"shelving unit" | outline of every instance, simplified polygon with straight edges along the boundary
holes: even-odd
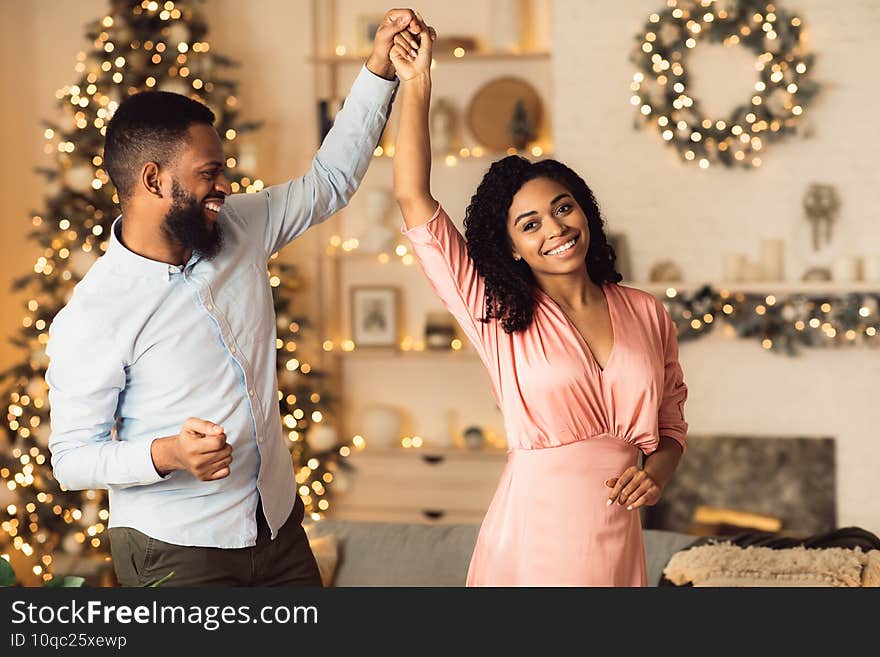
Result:
[[[827,295],[832,296],[863,293],[880,293],[880,282],[858,282],[806,281],[804,282],[743,282],[723,283],[705,282],[701,283],[683,282],[658,283],[654,282],[639,283],[635,282],[623,282],[624,285],[635,287],[659,296],[668,296],[668,291],[672,290],[676,293],[692,293],[707,285],[718,291],[728,291],[732,294],[737,293],[782,296],[800,295],[815,296]]]
[[[524,51],[516,53],[512,52],[480,50],[476,51],[467,51],[464,55],[460,56],[445,52],[434,53],[434,59],[439,62],[473,63],[515,59],[549,59],[552,54],[548,51]],[[333,55],[313,57],[309,59],[309,63],[329,65],[360,64],[366,59],[368,53],[357,55]]]
[[[323,343],[322,366],[339,384],[341,436],[361,434],[360,420],[365,409],[376,404],[392,406],[401,411],[403,434],[424,437],[424,448],[415,450],[374,447],[366,435],[367,449],[351,454],[355,471],[348,494],[343,492],[334,504],[335,516],[425,522],[480,522],[506,458],[504,449],[488,449],[478,452],[462,449],[461,431],[468,426],[481,426],[492,444],[503,444],[503,419],[492,398],[491,387],[479,357],[461,333],[461,350],[422,348],[428,312],[446,312],[410,253],[405,263],[410,243],[396,231],[402,223],[395,205],[386,220],[386,226],[394,230],[392,250],[383,256],[358,247],[371,192],[382,188],[390,193],[392,185],[393,137],[397,132],[398,100],[364,181],[349,207],[316,229],[321,245],[317,270],[321,313],[317,322]],[[553,152],[549,119],[552,95],[549,50],[502,52],[483,49],[455,53],[435,51],[433,67],[432,108],[442,99],[452,108],[455,130],[448,152],[434,153],[432,164],[432,189],[454,220],[461,222],[467,204],[488,165],[507,153],[481,145],[468,129],[467,110],[476,92],[490,79],[515,76],[528,80],[540,95],[544,117],[537,125],[537,138],[523,154],[544,158]],[[337,0],[313,0],[315,51],[309,61],[315,68],[315,97],[337,107],[366,59],[366,53],[352,54],[352,33],[336,22],[353,12]],[[397,347],[368,347],[352,345],[350,287],[391,286],[397,288],[402,312]],[[479,21],[459,22],[459,29],[481,39]],[[443,459],[428,461],[424,458],[441,450]],[[441,24],[456,24],[448,15]],[[490,28],[488,12],[482,29]],[[407,251],[394,253],[395,245]]]
[[[370,448],[352,454],[349,460],[359,474],[353,478],[349,489],[337,497],[334,517],[339,519],[436,524],[453,523],[480,523],[492,498],[498,480],[506,462],[506,450],[489,448],[474,450],[459,448],[435,449]]]
[[[471,347],[464,347],[460,349],[437,349],[433,348],[409,349],[404,349],[388,347],[366,347],[347,351],[340,348],[336,354],[338,358],[366,360],[373,359],[391,359],[399,361],[427,362],[440,360],[444,361],[453,360],[480,360],[478,355]]]
[[[393,140],[397,123],[398,102],[362,185],[350,206],[318,229],[324,248],[319,257],[319,281],[322,311],[320,321],[324,368],[333,372],[342,385],[342,435],[358,433],[358,410],[374,394],[376,403],[397,403],[383,398],[384,385],[377,385],[377,377],[410,377],[414,386],[430,386],[424,403],[458,408],[463,393],[467,400],[486,399],[481,418],[492,417],[493,431],[502,427],[478,355],[460,333],[461,350],[423,348],[426,313],[445,311],[410,254],[404,262],[410,243],[397,233],[393,245],[408,249],[401,254],[365,252],[357,246],[359,226],[370,191],[379,188],[390,191],[392,184]],[[488,165],[508,153],[482,146],[469,131],[465,112],[476,92],[490,79],[515,76],[528,80],[540,94],[544,117],[538,124],[537,138],[522,154],[545,158],[553,153],[549,120],[552,97],[549,49],[535,49],[513,52],[484,49],[457,52],[435,51],[432,71],[434,104],[444,98],[456,111],[456,134],[447,153],[433,153],[432,182],[435,194],[456,221],[463,219],[465,207]],[[341,100],[366,58],[366,53],[354,53],[342,24],[342,3],[315,3],[315,52],[309,60],[316,68],[315,98]],[[349,287],[392,285],[400,291],[402,311],[398,347],[352,347]],[[431,386],[432,376],[438,373],[451,381],[460,367],[465,388]],[[414,429],[422,431],[419,422],[429,412],[407,407]],[[385,223],[395,230],[401,223],[395,207]],[[461,425],[480,423],[465,410]],[[446,393],[449,401],[430,397]],[[484,34],[472,34],[485,44]],[[367,371],[374,379],[361,381]]]

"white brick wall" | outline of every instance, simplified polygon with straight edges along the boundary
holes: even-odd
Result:
[[[779,1],[803,16],[817,60],[813,73],[823,89],[805,115],[813,121],[813,137],[791,138],[768,145],[760,170],[744,171],[713,167],[706,171],[679,163],[676,153],[655,134],[634,130],[629,85],[634,69],[627,56],[648,15],[666,6],[664,0],[629,0],[622,2],[556,0],[553,12],[554,80],[553,118],[557,156],[582,174],[596,194],[611,228],[627,234],[636,278],[645,279],[652,264],[667,257],[678,263],[688,281],[719,280],[723,252],[742,252],[756,259],[761,238],[779,237],[786,241],[786,273],[796,281],[804,265],[795,247],[803,237],[801,198],[809,182],[833,182],[843,199],[836,249],[856,255],[880,254],[880,216],[877,190],[880,185],[877,70],[869,61],[880,40],[880,3],[870,0],[842,4],[813,0]],[[841,525],[855,524],[880,533],[880,503],[874,489],[880,469],[880,407],[876,401],[880,370],[880,350],[814,350],[794,359],[767,353],[757,343],[728,339],[719,335],[683,346],[682,359],[691,394],[687,409],[693,433],[729,432],[762,435],[832,435],[838,439],[838,520]]]

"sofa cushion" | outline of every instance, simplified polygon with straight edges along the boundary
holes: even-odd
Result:
[[[310,539],[332,535],[338,540],[339,560],[333,586],[465,586],[468,567],[479,529],[478,525],[438,525],[352,521],[326,519],[308,526]],[[668,531],[646,530],[644,534],[647,562],[647,578],[649,586],[656,586],[660,580],[663,569],[672,555],[693,543],[695,537]]]
[[[479,525],[435,525],[334,520],[329,519],[313,524],[309,530],[309,536],[335,535],[339,546],[339,560],[333,584],[337,586],[464,586],[470,559],[479,529]]]
[[[663,571],[671,557],[678,552],[692,545],[697,537],[676,532],[659,530],[643,530],[647,564],[647,586],[658,586],[663,577]]]

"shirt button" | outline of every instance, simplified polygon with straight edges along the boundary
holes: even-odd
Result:
[[[230,346],[230,350],[232,354],[235,354],[237,351],[236,347],[232,346],[231,348]]]
[[[264,440],[263,436],[258,436],[258,441],[261,445],[264,441]]]
[[[254,396],[255,392],[253,389],[250,389],[248,392],[250,396]]]
[[[205,306],[208,311],[212,311],[214,308],[213,304],[209,303]]]

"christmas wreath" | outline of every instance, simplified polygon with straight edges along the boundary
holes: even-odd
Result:
[[[640,69],[633,75],[631,103],[637,108],[637,123],[655,128],[664,140],[677,148],[682,158],[705,169],[713,163],[750,167],[760,166],[762,154],[766,144],[798,129],[807,104],[817,91],[817,84],[809,79],[814,57],[807,52],[803,37],[804,24],[800,18],[780,7],[762,0],[668,0],[665,10],[650,15],[643,31],[638,36],[632,59]],[[758,77],[752,94],[727,117],[709,117],[701,111],[699,100],[689,94],[687,59],[700,40],[747,48],[755,53]]]

